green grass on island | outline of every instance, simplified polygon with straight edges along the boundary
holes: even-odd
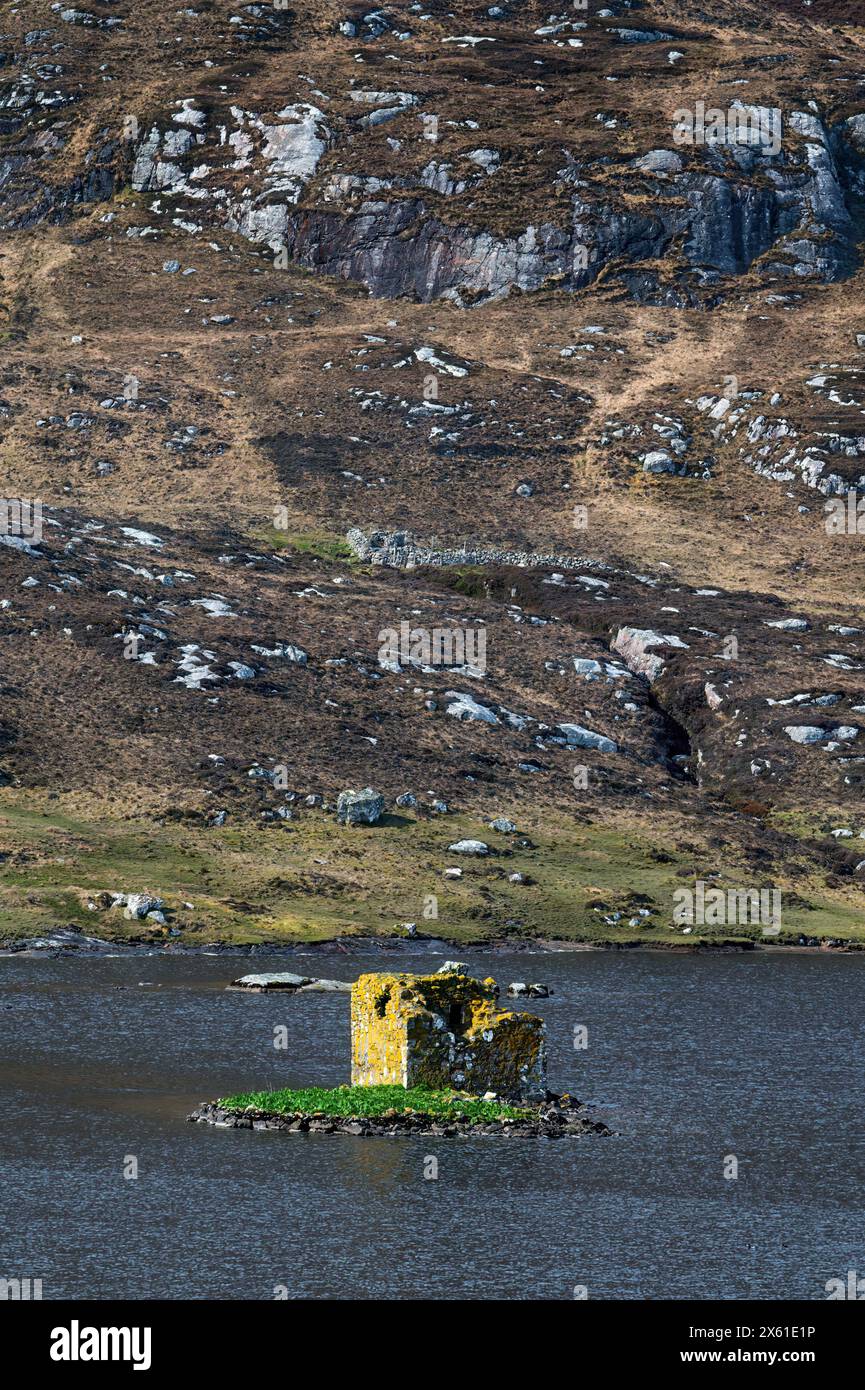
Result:
[[[286,1114],[345,1119],[379,1119],[393,1112],[418,1114],[445,1120],[467,1119],[472,1123],[482,1123],[503,1119],[524,1119],[534,1114],[530,1109],[515,1107],[499,1101],[486,1101],[451,1091],[392,1085],[373,1086],[343,1086],[331,1089],[313,1087],[309,1088],[254,1092],[222,1099],[218,1103],[223,1109],[243,1111],[250,1108],[273,1114]]]

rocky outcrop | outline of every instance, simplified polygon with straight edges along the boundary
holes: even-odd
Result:
[[[290,258],[309,270],[364,283],[377,298],[407,296],[427,302],[443,297],[465,303],[497,298],[513,290],[531,292],[554,280],[573,290],[594,280],[600,265],[585,265],[585,247],[577,231],[548,224],[530,225],[519,236],[501,239],[486,231],[462,225],[450,225],[434,216],[420,198],[363,203],[358,216],[309,209],[286,220],[285,245]]]
[[[653,151],[651,160],[621,171],[620,193],[650,194],[648,211],[636,211],[630,201],[609,201],[593,186],[591,169],[572,161],[561,173],[562,182],[578,184],[568,224],[532,223],[518,236],[502,238],[482,229],[441,220],[420,197],[366,200],[356,212],[310,208],[281,218],[283,244],[290,258],[310,270],[364,283],[378,297],[408,296],[427,302],[444,296],[468,305],[515,291],[530,292],[550,283],[575,291],[592,282],[603,268],[620,268],[663,259],[681,245],[680,273],[674,285],[663,287],[654,271],[626,279],[636,299],[684,305],[694,301],[696,293],[728,276],[741,275],[772,251],[766,272],[831,281],[845,276],[855,264],[854,239],[841,170],[836,163],[829,134],[817,116],[794,111],[789,124],[805,145],[772,158],[741,144],[705,152],[705,168],[677,170],[674,151]],[[276,248],[281,236],[271,221],[269,243]]]
[[[303,207],[294,211],[332,137],[317,106],[297,104],[268,117],[232,108],[235,127],[214,151],[213,138],[203,129],[193,138],[152,128],[137,152],[132,186],[180,194],[194,183],[198,210],[310,270],[363,283],[377,297],[450,298],[467,305],[552,284],[575,291],[592,282],[605,267],[622,274],[635,297],[651,302],[692,303],[724,277],[741,275],[768,255],[766,272],[831,281],[849,273],[854,263],[854,237],[847,199],[858,170],[859,127],[848,128],[844,160],[836,159],[833,140],[819,116],[798,110],[788,114],[785,141],[778,149],[754,146],[733,123],[730,135],[696,152],[685,168],[676,151],[656,149],[611,171],[567,156],[558,184],[571,198],[568,218],[527,224],[519,234],[503,236],[448,216],[426,202],[425,189],[449,198],[465,190],[446,165],[427,163],[420,172],[389,180],[353,175],[327,181],[322,207],[313,187],[306,190]],[[230,167],[247,171],[250,181],[239,200],[229,187],[218,188],[212,174],[226,175],[224,144],[237,154]],[[350,93],[400,115],[413,98],[405,93],[393,108],[380,104],[394,93]],[[662,284],[655,269],[631,269],[667,258],[676,275]],[[762,108],[736,107],[730,108],[758,122]]]
[[[0,154],[0,230],[30,228],[41,222],[64,222],[79,206],[104,202],[111,198],[118,185],[117,165],[119,148],[115,142],[100,144],[87,151],[86,168],[61,185],[50,181],[50,160],[60,153],[65,143],[49,131],[30,136],[12,152]]]
[[[828,498],[842,497],[851,489],[865,487],[865,428],[861,423],[863,367],[834,361],[822,365],[804,381],[804,387],[832,411],[831,419],[796,420],[779,408],[780,394],[768,398],[763,391],[740,392],[732,398],[712,394],[699,397],[693,405],[704,417],[706,428],[719,445],[736,441],[738,456],[760,476],[780,484],[796,481]]]

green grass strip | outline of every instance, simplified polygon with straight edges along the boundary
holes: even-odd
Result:
[[[451,1091],[438,1091],[420,1087],[406,1088],[399,1085],[343,1087],[333,1089],[311,1088],[253,1092],[222,1099],[218,1103],[228,1110],[243,1110],[250,1108],[276,1114],[291,1114],[340,1118],[381,1118],[390,1111],[409,1112],[446,1120],[465,1118],[474,1123],[532,1117],[533,1111],[496,1101],[486,1101]]]

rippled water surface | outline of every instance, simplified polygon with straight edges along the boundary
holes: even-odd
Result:
[[[530,1003],[549,1023],[550,1084],[592,1102],[619,1136],[552,1142],[360,1138],[224,1131],[184,1121],[195,1102],[255,1087],[340,1083],[348,1077],[349,1027],[347,995],[266,996],[224,992],[229,979],[248,970],[289,969],[350,979],[366,968],[435,969],[437,959],[378,953],[373,957],[163,957],[0,960],[0,1276],[42,1278],[44,1298],[272,1298],[280,1285],[293,1297],[570,1299],[577,1284],[595,1298],[825,1298],[825,1281],[865,1267],[863,1097],[865,959],[821,955],[677,956],[658,953],[582,953],[474,957],[473,971],[499,980],[539,978],[555,987],[552,999]],[[277,1052],[272,1039],[279,1024],[288,1028],[289,1049]],[[439,1158],[439,1180],[424,1180],[424,1158]],[[574,1026],[588,1026],[588,1050],[573,1047]],[[738,1158],[738,1180],[723,1178],[728,1155]],[[122,1176],[130,1155],[138,1160],[138,1179]]]

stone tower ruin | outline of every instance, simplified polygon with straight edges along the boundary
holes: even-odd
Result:
[[[479,1096],[491,1090],[503,1098],[539,1101],[546,1093],[545,1024],[535,1015],[502,1009],[498,1003],[499,989],[493,979],[478,981],[450,964],[440,973],[429,975],[377,973],[361,975],[351,989],[352,1085],[393,1084],[463,1090]]]

